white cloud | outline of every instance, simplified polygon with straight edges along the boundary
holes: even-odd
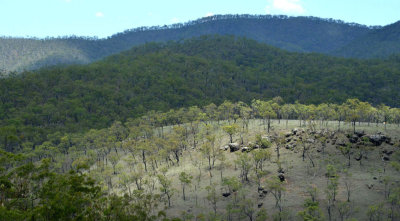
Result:
[[[209,17],[214,15],[215,14],[211,12],[207,12],[209,13],[206,13],[205,17]]]
[[[179,21],[179,19],[175,17],[171,19],[171,22],[174,23],[178,23]]]
[[[266,12],[269,14],[283,13],[288,14],[304,14],[305,12],[305,10],[302,5],[300,0],[268,0],[268,4],[266,7]]]
[[[94,15],[97,17],[104,17],[104,14],[102,12],[98,12]]]

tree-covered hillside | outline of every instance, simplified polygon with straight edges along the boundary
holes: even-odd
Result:
[[[384,58],[396,54],[400,54],[400,21],[387,26],[386,26],[381,29],[374,30],[369,33],[365,36],[350,43],[342,48],[333,54],[346,57],[371,58]]]
[[[399,95],[400,63],[395,60],[366,60],[343,59],[314,54],[291,53],[243,38],[215,36],[204,36],[182,42],[156,43],[147,44],[89,65],[82,65],[44,69],[33,72],[25,72],[17,76],[0,79],[0,127],[7,127],[11,130],[22,131],[26,139],[40,141],[46,139],[47,133],[56,131],[73,132],[82,131],[94,128],[103,128],[115,121],[139,116],[150,110],[166,111],[170,109],[195,105],[203,106],[212,102],[218,104],[225,100],[250,102],[254,99],[267,99],[280,96],[288,103],[298,101],[302,103],[339,103],[354,97],[376,104],[384,103],[394,107],[400,106]]]
[[[212,34],[243,36],[287,50],[305,52],[330,53],[365,35],[376,28],[329,19],[323,19],[312,17],[262,16],[242,15],[218,15],[199,19],[183,24],[176,24],[168,26],[144,27],[128,30],[105,39],[73,37],[46,39],[0,38],[0,70],[11,71],[18,71],[35,69],[46,66],[58,64],[81,64],[88,63],[118,52],[129,49],[133,46],[143,44],[147,42],[165,42],[171,40],[178,40]]]

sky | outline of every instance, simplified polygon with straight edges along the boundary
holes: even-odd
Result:
[[[153,26],[185,22],[216,14],[252,14],[263,15],[267,14],[297,16],[312,16],[324,18],[330,18],[367,25],[387,25],[400,20],[400,0],[245,0],[156,0],[33,0],[0,0],[0,36],[25,37],[54,37],[76,35],[103,38],[128,29],[145,26]]]

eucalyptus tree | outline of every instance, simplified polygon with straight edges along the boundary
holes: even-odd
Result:
[[[281,114],[282,118],[286,119],[286,130],[288,127],[288,121],[290,117],[294,115],[295,111],[294,105],[292,104],[284,104],[281,109]]]
[[[229,135],[230,141],[230,143],[233,143],[233,136],[238,132],[239,128],[239,126],[235,123],[234,123],[230,125],[224,125],[222,128],[224,131],[225,132]]]
[[[353,128],[353,132],[355,133],[356,127],[356,123],[360,118],[360,112],[361,102],[357,99],[347,99],[344,105],[349,111],[347,116],[347,120],[352,123]]]
[[[179,175],[179,179],[181,183],[182,187],[183,198],[184,202],[186,200],[185,189],[186,186],[190,186],[193,176],[190,176],[192,175],[185,173],[187,172],[181,172]]]
[[[253,100],[252,102],[252,106],[256,109],[259,114],[264,120],[265,121],[267,121],[267,130],[268,134],[270,132],[271,124],[271,120],[272,118],[276,118],[277,116],[276,112],[274,111],[274,107],[279,104],[277,104],[272,101],[267,101]]]

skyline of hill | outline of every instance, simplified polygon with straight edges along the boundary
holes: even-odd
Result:
[[[379,32],[383,27],[373,27],[352,23],[346,23],[340,20],[324,19],[313,17],[296,17],[261,15],[216,15],[189,22],[167,26],[141,27],[124,31],[104,39],[71,36],[67,38],[32,39],[0,37],[0,70],[9,71],[17,71],[37,69],[41,67],[63,64],[87,64],[113,54],[130,49],[131,47],[149,42],[165,42],[173,40],[178,41],[203,35],[217,34],[222,35],[231,35],[249,38],[286,50],[300,52],[313,52],[332,55],[338,55],[339,50],[372,32]]]

